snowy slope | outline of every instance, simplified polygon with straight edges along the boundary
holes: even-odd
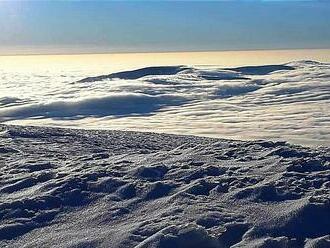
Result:
[[[0,126],[0,247],[195,247],[330,247],[330,149],[325,147],[315,149],[289,145],[285,142],[251,141],[236,141],[187,136],[115,131],[93,131],[32,127]]]

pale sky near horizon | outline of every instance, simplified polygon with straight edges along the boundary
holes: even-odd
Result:
[[[179,2],[167,1],[29,1],[0,1],[0,54],[23,53],[55,53],[114,52],[134,52],[215,50],[291,49],[298,48],[330,48],[330,1],[315,0],[301,1],[238,0],[234,1],[193,2],[183,1]]]

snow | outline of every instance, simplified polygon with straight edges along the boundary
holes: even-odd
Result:
[[[196,247],[307,247],[330,247],[330,149],[326,147],[313,148],[294,145],[281,141],[242,141],[190,136],[149,133],[71,129],[1,125],[0,133],[0,247]]]

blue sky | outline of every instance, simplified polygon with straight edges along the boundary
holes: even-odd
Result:
[[[170,1],[120,1],[116,2],[106,1],[6,1],[0,3],[0,50],[11,49],[22,46],[27,47],[33,51],[41,47],[66,51],[72,50],[82,52],[96,51],[100,52],[151,51],[227,50],[302,48],[330,48],[330,1],[288,1],[247,0],[243,1],[232,1],[194,2],[182,1],[178,2]]]

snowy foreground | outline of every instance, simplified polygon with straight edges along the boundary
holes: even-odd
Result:
[[[0,217],[0,247],[175,247],[330,247],[330,149],[325,147],[316,149],[293,146],[283,142],[253,141],[235,141],[188,136],[112,131],[93,131],[32,127],[0,126]]]

